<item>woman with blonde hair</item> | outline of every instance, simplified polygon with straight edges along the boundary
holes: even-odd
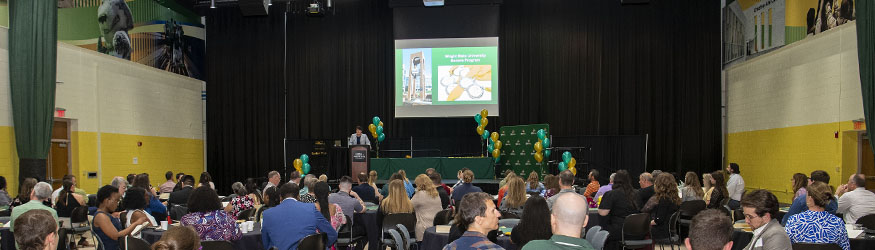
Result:
[[[416,192],[411,201],[416,217],[415,233],[417,241],[421,241],[425,230],[433,225],[433,221],[436,214],[442,210],[441,200],[438,192],[431,179],[426,174],[420,174],[415,178]]]
[[[387,195],[381,202],[377,212],[377,218],[378,228],[382,228],[383,217],[390,214],[409,213],[413,213],[414,209],[412,203],[406,193],[403,182],[400,178],[392,180],[383,187],[388,187]]]
[[[698,177],[695,172],[690,171],[686,173],[684,183],[684,187],[682,190],[682,201],[699,200],[703,200],[704,192],[699,181],[698,182]]]
[[[705,173],[703,174],[702,175],[702,181],[704,194],[703,195],[703,199],[707,204],[710,200],[711,194],[714,189],[711,183],[711,174],[709,173]]]
[[[507,185],[507,190],[505,200],[500,204],[499,208],[502,212],[506,212],[515,214],[521,216],[523,211],[526,200],[526,192],[525,185],[522,178],[516,177],[510,180]]]
[[[401,175],[406,192],[408,196],[408,198],[410,198],[414,195],[415,191],[415,190],[412,184],[406,175],[406,171],[402,169],[397,172]]]
[[[367,184],[371,186],[374,189],[375,193],[375,197],[379,198],[378,199],[378,200],[382,200],[384,198],[382,194],[381,195],[380,190],[375,183],[375,180],[376,182],[378,176],[376,171],[375,170],[371,170],[368,174],[367,180]]]
[[[533,171],[529,174],[525,188],[525,192],[528,193],[535,193],[540,194],[545,189],[543,184],[539,182],[539,178],[538,174],[534,171]]]

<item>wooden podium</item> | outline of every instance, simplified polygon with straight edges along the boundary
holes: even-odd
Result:
[[[370,149],[368,145],[350,145],[350,175],[353,181],[354,182],[358,182],[358,174],[365,171],[366,175],[368,171],[369,159],[369,149]],[[363,180],[361,181],[365,182],[368,180]]]

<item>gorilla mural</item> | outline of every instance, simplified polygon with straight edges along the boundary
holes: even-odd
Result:
[[[133,28],[133,18],[130,9],[124,0],[103,0],[98,9],[98,23],[101,33],[101,37],[98,37],[98,52],[108,54],[120,58],[130,60],[132,47],[128,31]]]

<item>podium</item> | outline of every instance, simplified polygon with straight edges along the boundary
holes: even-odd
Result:
[[[370,149],[368,145],[350,145],[350,175],[353,181],[354,182],[358,182],[358,173],[364,172],[366,173],[368,172],[369,158],[369,149]],[[361,180],[366,182],[368,180]]]

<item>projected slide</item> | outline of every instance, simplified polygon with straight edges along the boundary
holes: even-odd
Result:
[[[459,38],[455,39],[396,40],[395,61],[395,117],[441,117],[470,116],[482,109],[489,109],[492,114],[497,115],[498,93],[498,55],[497,38]]]

